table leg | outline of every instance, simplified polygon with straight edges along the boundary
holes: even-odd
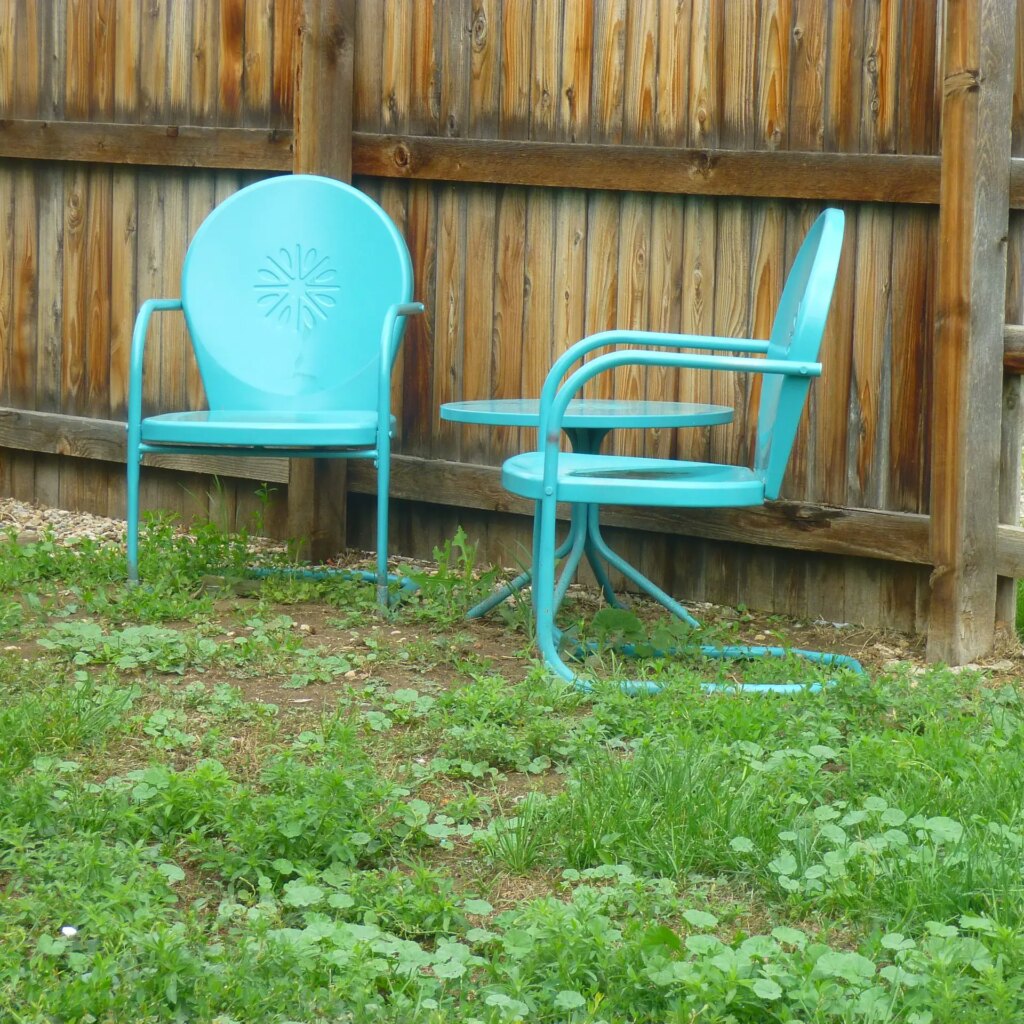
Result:
[[[571,511],[570,534],[573,542],[566,561],[562,569],[554,594],[554,607],[556,611],[563,601],[569,585],[587,548],[587,506],[573,504]],[[556,551],[556,559],[561,556]]]
[[[499,588],[467,612],[466,618],[473,619],[481,617],[485,615],[498,605],[531,584],[533,576],[533,568],[531,564],[531,568],[524,571],[510,582]],[[568,535],[555,552],[555,560],[560,559],[570,552],[576,542],[576,532],[582,533],[586,523],[581,526],[577,524],[575,516],[571,522]]]
[[[699,627],[699,622],[689,614],[683,606],[658,587],[643,574],[610,549],[601,534],[598,520],[599,506],[591,504],[588,508],[587,534],[588,544],[598,555],[649,594],[671,613],[693,627]],[[588,559],[593,567],[595,561],[588,550]]]
[[[625,607],[615,594],[606,571],[600,559],[602,547],[608,549],[598,532],[595,538],[590,526],[591,515],[596,524],[597,518],[598,506],[589,506],[582,506],[587,517],[587,525],[585,529],[586,542],[585,549],[588,562],[600,586],[606,601],[612,608],[621,608]]]

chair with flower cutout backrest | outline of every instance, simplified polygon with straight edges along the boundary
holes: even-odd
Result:
[[[391,375],[408,316],[423,312],[423,305],[411,301],[413,277],[407,245],[386,212],[367,196],[343,182],[312,175],[284,175],[243,188],[214,209],[199,228],[188,249],[183,266],[180,299],[150,299],[142,304],[135,324],[130,361],[127,472],[127,552],[129,581],[138,581],[139,469],[142,454],[373,459],[378,467],[376,572],[358,574],[375,582],[379,604],[388,602],[387,545],[390,445],[395,422],[390,409]],[[210,408],[142,417],[144,347],[152,313],[182,309]]]

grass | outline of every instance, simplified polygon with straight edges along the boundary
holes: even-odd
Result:
[[[247,541],[204,526],[187,539],[160,517],[146,527],[142,588],[124,588],[122,552],[107,546],[0,543],[0,1020],[15,1024],[101,1022],[602,1022],[1001,1022],[1024,1019],[1024,698],[1019,682],[900,664],[814,695],[767,698],[699,691],[700,679],[760,678],[765,668],[676,658],[630,662],[629,672],[663,684],[657,697],[630,697],[600,681],[587,696],[568,690],[534,663],[529,622],[520,605],[490,623],[464,624],[460,613],[492,585],[462,531],[439,551],[436,571],[420,574],[421,592],[387,620],[374,613],[372,587],[338,581],[246,580]],[[568,610],[597,678],[616,672],[615,640],[665,648],[687,640],[669,624]],[[739,626],[725,623],[711,642],[736,640]]]

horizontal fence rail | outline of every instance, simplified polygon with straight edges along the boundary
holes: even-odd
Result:
[[[929,566],[928,515],[841,507],[801,501],[774,501],[762,508],[709,510],[605,509],[602,520],[608,525],[729,542],[860,557]],[[391,492],[394,498],[527,516],[533,515],[532,503],[508,493],[500,483],[500,468],[397,455],[393,457]],[[126,425],[119,421],[0,408],[0,448],[125,463]],[[268,458],[217,458],[146,454],[144,464],[156,467],[271,483],[288,483],[288,460]],[[1024,528],[1000,526],[997,561],[1001,575],[1024,576]],[[355,493],[376,494],[376,471],[367,463],[353,463],[349,468],[349,486]]]
[[[830,200],[935,205],[939,199],[940,157],[925,155],[876,154],[676,148],[355,133],[352,137],[353,173],[370,177],[691,195]],[[291,130],[4,119],[0,121],[0,156],[6,158],[238,170],[291,171],[293,161]],[[1010,206],[1024,210],[1024,157],[1011,160]]]

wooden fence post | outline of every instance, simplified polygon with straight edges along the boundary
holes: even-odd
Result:
[[[355,13],[355,0],[300,0],[295,70],[293,165],[294,173],[314,173],[349,182],[352,169],[352,121]],[[290,461],[288,492],[288,530],[291,538],[309,540],[308,554],[315,559],[334,554],[346,544],[347,460],[322,460],[300,459]]]
[[[928,659],[959,665],[984,653],[993,641],[996,604],[996,546],[1003,369],[1002,364],[1009,193],[1011,114],[1016,4],[998,0],[948,0],[945,27],[939,237],[939,272],[935,338],[931,513],[932,587],[928,642]]]

